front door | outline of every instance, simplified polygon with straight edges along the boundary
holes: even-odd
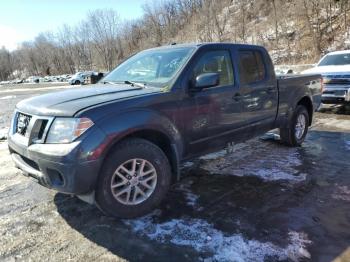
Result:
[[[231,54],[229,50],[207,50],[200,55],[195,64],[193,71],[190,76],[190,82],[195,80],[197,76],[206,73],[218,73],[220,77],[219,85],[209,88],[204,89],[195,93],[189,98],[189,102],[195,105],[191,120],[187,125],[188,134],[190,134],[190,147],[193,154],[200,154],[208,151],[212,151],[223,146],[230,140],[230,136],[233,131],[244,124],[244,120],[241,117],[241,101],[235,95],[238,89],[235,83]]]

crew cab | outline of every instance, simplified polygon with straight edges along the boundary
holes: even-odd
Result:
[[[337,51],[329,53],[320,59],[320,60],[316,66],[310,69],[305,70],[301,73],[310,74],[321,74],[323,77],[324,89],[322,95],[322,103],[327,104],[350,104],[350,50],[346,50],[342,51]]]
[[[74,195],[90,203],[94,203],[107,215],[130,218],[145,214],[157,206],[163,199],[171,184],[180,179],[180,167],[181,162],[224,148],[229,143],[242,141],[263,134],[272,129],[279,128],[282,143],[291,146],[300,146],[304,140],[312,120],[314,109],[318,106],[321,89],[321,75],[289,76],[276,79],[273,65],[266,50],[259,46],[224,43],[206,43],[163,46],[143,51],[134,55],[122,63],[95,85],[42,95],[24,100],[17,104],[9,133],[8,144],[11,155],[17,167],[43,185],[61,192]]]

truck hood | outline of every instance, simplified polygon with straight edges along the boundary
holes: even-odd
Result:
[[[318,73],[322,75],[323,79],[323,83],[329,87],[334,87],[345,86],[343,85],[349,86],[350,84],[350,65],[344,65],[340,66],[324,66],[312,68],[304,71],[302,72],[307,74],[312,73]]]
[[[22,112],[34,115],[45,116],[74,116],[77,112],[90,107],[108,102],[155,93],[159,93],[163,89],[150,87],[146,88],[132,87],[129,85],[117,85],[97,84],[97,85],[78,88],[73,88],[68,90],[50,93],[23,100],[17,104],[16,108]]]
[[[337,73],[335,74],[350,74],[350,65],[338,65],[340,66],[335,65],[333,66],[317,66],[306,70],[301,73],[304,74],[320,74],[324,75]]]

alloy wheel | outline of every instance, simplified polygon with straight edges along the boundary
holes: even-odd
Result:
[[[111,190],[114,197],[117,201],[125,205],[136,205],[141,203],[148,199],[152,194],[156,188],[157,180],[157,173],[155,167],[148,161],[144,159],[134,158],[136,159],[131,159],[121,164],[115,171],[112,177],[111,182]]]

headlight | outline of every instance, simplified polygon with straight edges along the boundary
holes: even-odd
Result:
[[[91,127],[94,123],[88,118],[56,118],[50,128],[46,142],[47,143],[69,143],[73,141]]]

